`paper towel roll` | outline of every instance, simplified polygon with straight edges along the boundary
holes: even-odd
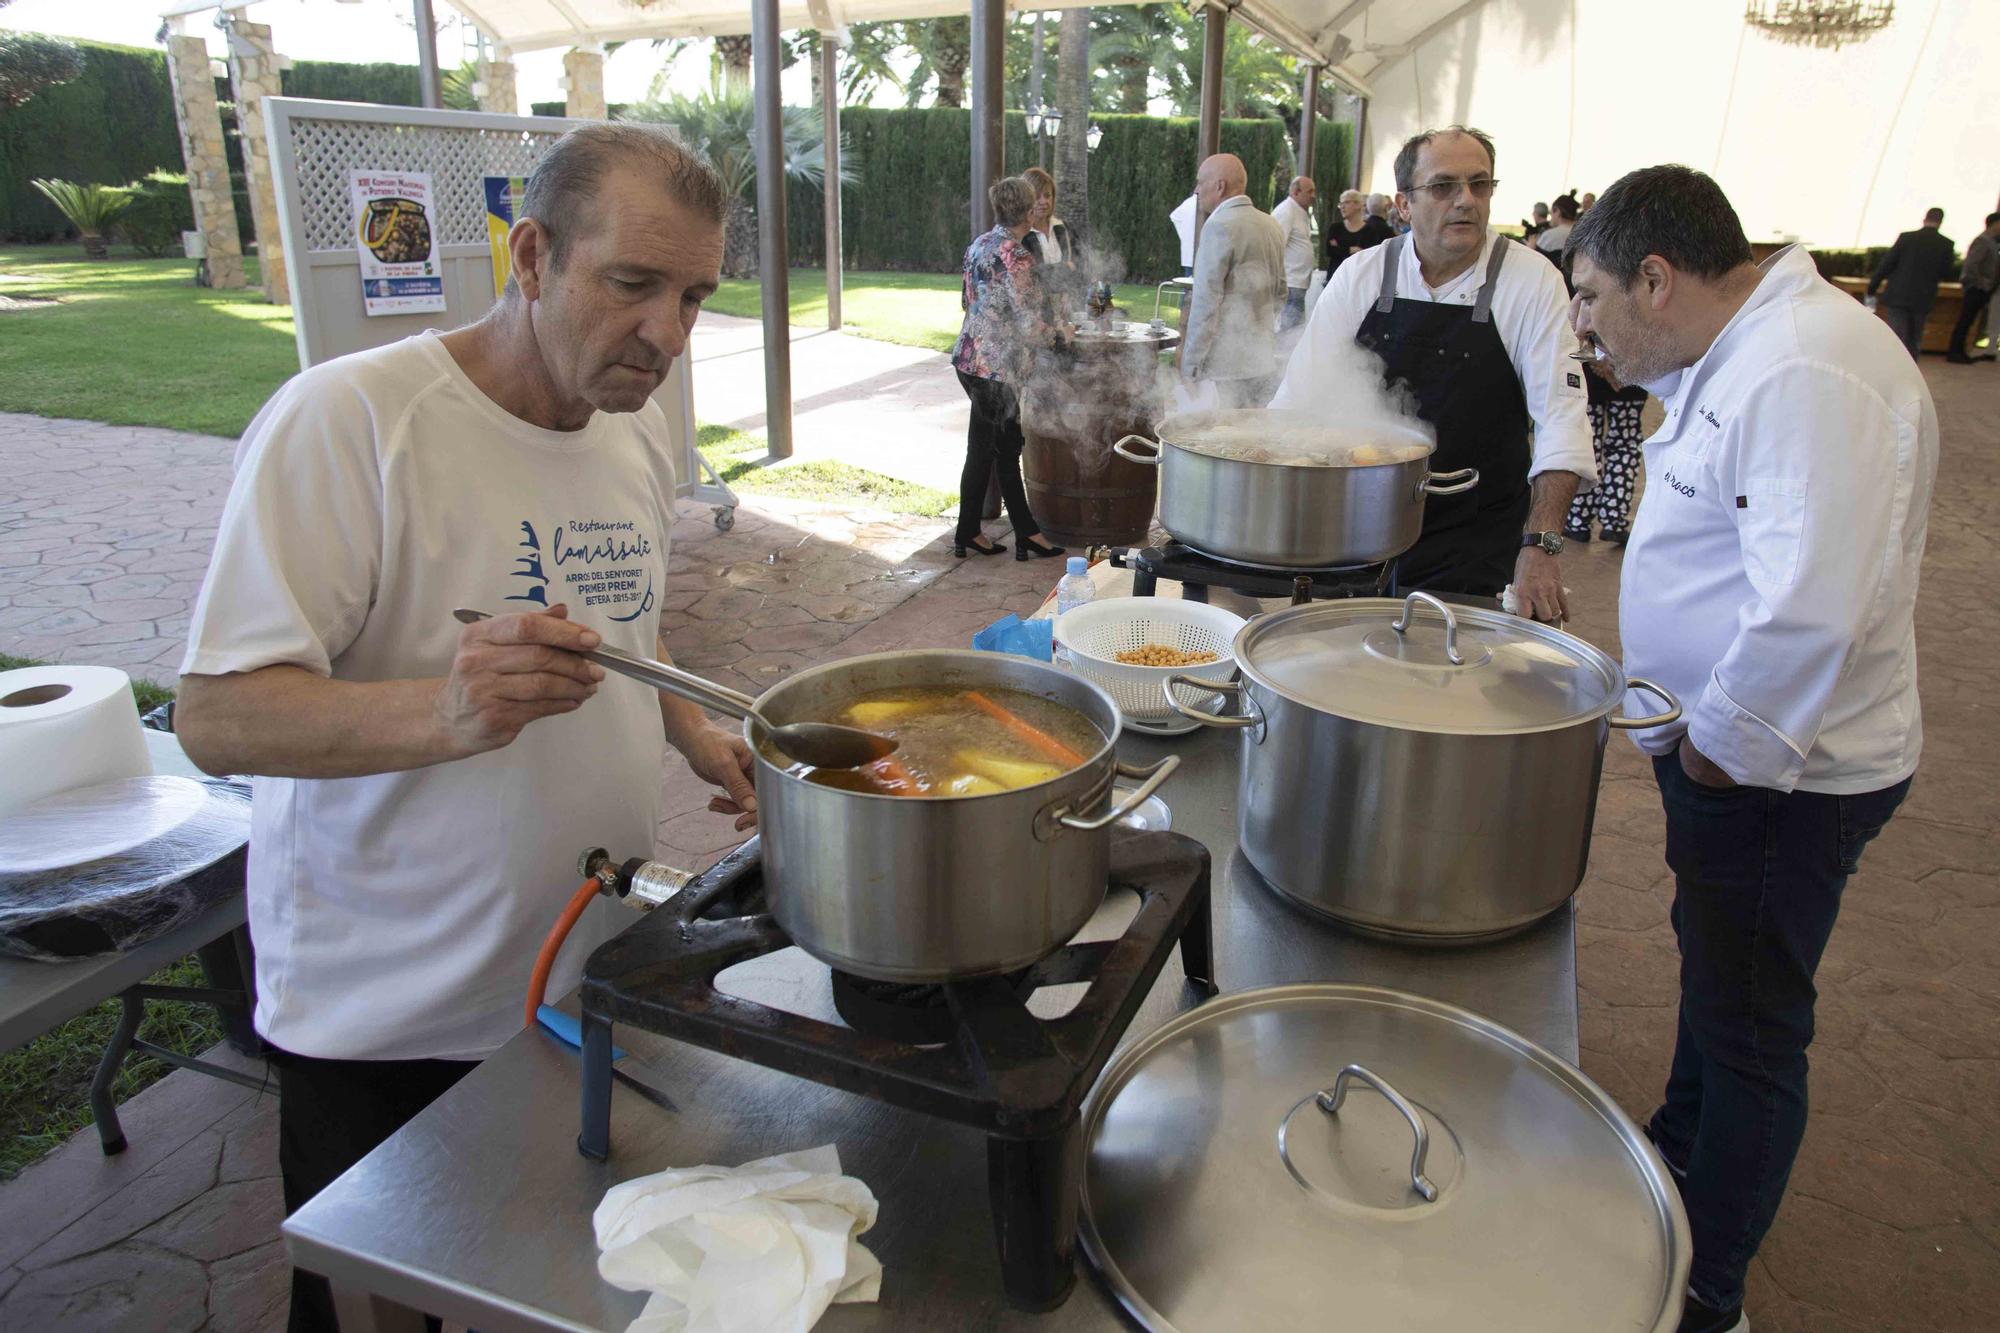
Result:
[[[0,672],[0,819],[49,795],[75,788],[153,773],[129,680],[124,672],[109,667],[52,665]]]

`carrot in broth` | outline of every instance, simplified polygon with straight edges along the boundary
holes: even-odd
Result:
[[[1012,733],[1051,759],[1073,768],[1081,765],[1086,761],[1086,757],[982,693],[977,691],[966,691],[963,697],[1000,722]]]

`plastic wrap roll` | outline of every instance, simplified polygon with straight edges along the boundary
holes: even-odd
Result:
[[[152,774],[152,770],[128,676],[114,667],[54,665],[0,672],[0,819],[48,796],[80,787]]]

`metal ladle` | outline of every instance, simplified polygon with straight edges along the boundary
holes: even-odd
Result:
[[[860,767],[891,755],[898,747],[898,741],[869,731],[837,724],[810,722],[774,725],[760,714],[752,698],[658,660],[641,657],[602,645],[579,654],[599,665],[725,715],[753,721],[767,733],[775,746],[791,758],[817,768],[844,769]],[[453,611],[454,617],[465,625],[492,618],[489,613],[467,609]]]

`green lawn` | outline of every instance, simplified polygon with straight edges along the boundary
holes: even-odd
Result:
[[[794,499],[857,504],[892,512],[932,516],[956,511],[959,496],[833,460],[793,460],[766,465],[766,443],[763,437],[716,425],[698,427],[697,445],[733,490],[743,495],[771,495]]]
[[[228,436],[238,436],[265,399],[298,368],[290,309],[265,303],[254,287],[225,293],[193,286],[191,260],[145,260],[119,248],[111,261],[89,262],[75,245],[0,247],[0,296],[55,296],[57,305],[0,312],[0,410],[126,424],[158,426]],[[257,264],[246,260],[253,284]]]
[[[850,271],[843,275],[842,304],[843,330],[865,338],[949,352],[961,328],[960,275],[953,274]],[[793,269],[788,279],[791,323],[807,327],[824,327],[826,316],[825,272],[819,269]],[[703,308],[724,314],[755,318],[761,315],[761,284],[753,280],[728,280]],[[1114,300],[1134,318],[1151,319],[1155,288],[1121,284],[1114,288]]]

